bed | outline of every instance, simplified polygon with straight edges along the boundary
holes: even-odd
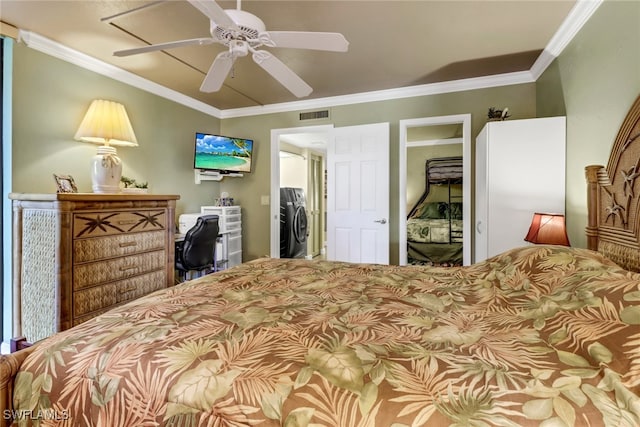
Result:
[[[540,245],[519,247],[477,264],[461,267],[390,266],[293,259],[260,259],[153,293],[0,359],[0,407],[4,419],[17,425],[112,426],[385,426],[640,426],[640,275],[632,253],[637,253],[640,218],[637,214],[639,188],[632,182],[631,212],[623,221],[610,217],[610,196],[629,190],[617,177],[622,170],[608,168],[588,168],[590,213],[587,232],[592,249]],[[635,138],[620,151],[620,160],[640,146],[640,138]],[[632,110],[637,120],[624,132],[639,132],[640,98]],[[626,264],[624,269],[610,259],[617,253]],[[613,162],[626,170],[629,162]]]
[[[169,425],[262,426],[304,426],[537,425],[544,420],[554,425],[601,425],[595,421],[604,417],[608,425],[636,425],[640,420],[640,328],[638,324],[640,276],[622,269],[595,252],[561,247],[532,246],[511,251],[471,267],[449,268],[401,267],[298,260],[260,259],[144,297],[35,345],[15,378],[13,401],[16,418],[31,422],[34,416],[75,425],[116,426]]]
[[[462,188],[463,168],[462,157],[429,158],[425,163],[425,190],[407,216],[407,259],[409,264],[420,265],[460,266],[463,262],[463,225],[461,193]],[[442,200],[433,201],[432,189],[435,185],[441,187],[446,191],[441,191],[439,196]]]

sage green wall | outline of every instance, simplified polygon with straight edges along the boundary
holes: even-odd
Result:
[[[219,193],[219,183],[210,181],[195,185],[192,161],[195,131],[219,133],[220,120],[208,115],[34,50],[16,42],[14,53],[13,116],[13,192],[50,193],[57,191],[52,173],[72,175],[80,192],[91,192],[89,166],[98,146],[75,141],[73,137],[91,101],[98,98],[121,102],[126,108],[139,143],[137,148],[118,147],[118,153],[123,161],[123,175],[132,177],[139,181],[148,181],[151,192],[158,194],[178,194],[182,197],[177,204],[177,213],[198,212],[201,205],[212,204]]]
[[[104,98],[119,101],[126,105],[141,147],[118,149],[124,163],[124,174],[149,183],[152,193],[181,194],[176,213],[198,211],[201,205],[211,203],[223,191],[228,191],[243,208],[243,243],[244,261],[269,254],[269,206],[261,205],[260,196],[270,194],[270,130],[308,126],[298,121],[298,112],[259,115],[221,120],[17,44],[14,57],[14,189],[18,192],[54,192],[53,173],[67,173],[74,176],[80,191],[91,191],[88,166],[96,146],[75,142],[72,137],[92,98]],[[472,113],[472,149],[477,135],[486,122],[486,112],[489,107],[508,107],[513,119],[560,115],[568,114],[567,215],[570,237],[574,246],[584,246],[582,235],[586,223],[583,170],[585,164],[606,162],[611,143],[624,114],[639,91],[638,55],[628,55],[638,51],[638,29],[631,24],[638,19],[638,2],[605,1],[593,17],[537,83],[332,107],[330,121],[314,121],[313,125],[333,123],[337,127],[382,122],[390,122],[390,251],[392,264],[398,261],[398,154],[399,120],[413,118]],[[195,185],[192,167],[193,134],[196,130],[252,138],[256,141],[253,172],[241,178],[226,178],[220,183],[208,181]]]
[[[405,119],[471,113],[472,121],[472,147],[475,143],[475,138],[486,122],[486,115],[489,107],[508,107],[513,119],[536,117],[536,106],[535,83],[461,92],[366,103],[331,107],[331,121],[321,122],[314,121],[313,125],[333,123],[336,127],[383,122],[390,122],[390,263],[398,263],[398,257],[399,163],[399,121]],[[255,139],[254,171],[240,179],[224,179],[220,185],[221,191],[228,191],[243,208],[243,253],[245,261],[270,254],[270,216],[269,207],[260,203],[261,195],[270,195],[270,129],[290,128],[310,125],[298,122],[298,111],[247,117],[224,119],[221,124],[221,133]]]
[[[539,117],[567,114],[566,212],[568,233],[572,246],[586,247],[585,229],[587,221],[585,166],[593,164],[606,165],[612,145],[620,126],[633,102],[640,94],[640,1],[605,0],[552,65],[545,72],[537,82],[537,108]]]

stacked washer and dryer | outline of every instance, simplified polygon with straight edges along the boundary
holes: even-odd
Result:
[[[280,258],[305,258],[307,254],[307,245],[308,229],[305,196],[303,188],[284,187],[280,189]]]

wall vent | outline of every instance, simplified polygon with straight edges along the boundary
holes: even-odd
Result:
[[[310,111],[304,112],[299,113],[299,120],[301,121],[316,120],[329,119],[330,116],[328,108],[327,110]]]

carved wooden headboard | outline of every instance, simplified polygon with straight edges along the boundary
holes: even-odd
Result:
[[[640,97],[638,97],[632,106],[620,128],[611,151],[607,167],[595,165],[585,167],[588,186],[587,200],[588,210],[588,222],[586,230],[588,248],[602,253],[624,268],[634,271],[640,271]]]

